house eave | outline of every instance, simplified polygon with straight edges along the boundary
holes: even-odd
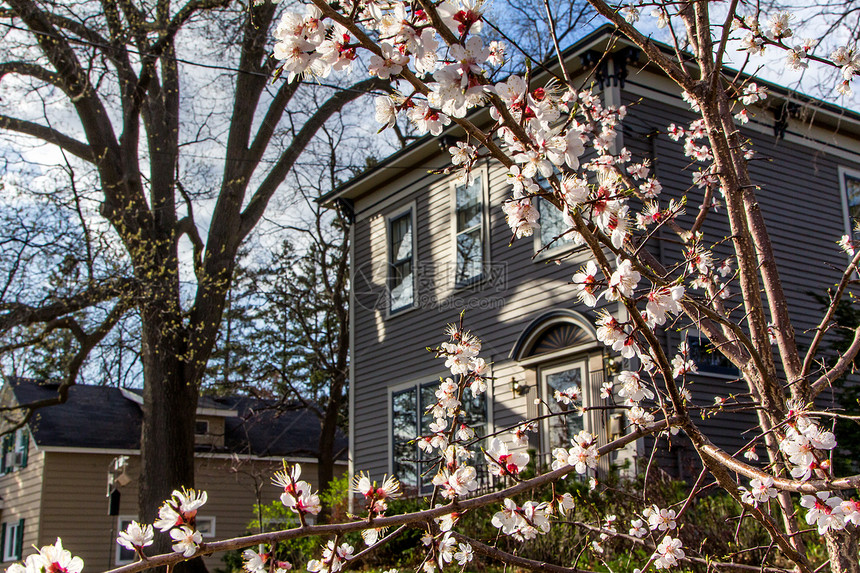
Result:
[[[140,449],[100,448],[93,448],[37,445],[37,450],[41,452],[52,453],[84,454],[99,455],[110,455],[117,456],[121,455],[134,456],[140,455]],[[194,458],[217,459],[233,459],[238,455],[240,460],[265,461],[275,462],[284,461],[291,463],[317,463],[317,459],[305,456],[272,456],[242,455],[230,453],[218,453],[196,452]],[[347,460],[335,460],[334,465],[347,465]]]
[[[387,157],[374,167],[360,174],[318,198],[317,202],[329,208],[334,207],[339,199],[354,200],[394,179],[398,178],[405,166],[416,165],[439,152],[436,143],[444,138],[462,134],[462,129],[453,124],[439,136],[426,135]],[[860,114],[846,108],[803,94],[769,81],[756,78],[756,82],[766,86],[774,99],[786,104],[798,104],[814,108],[814,122],[839,126],[847,123],[852,126],[851,131],[860,132]],[[628,47],[635,45],[625,37],[618,35],[612,24],[604,24],[565,50],[562,55],[570,74],[576,74],[583,66],[577,57],[591,50],[604,50],[612,45]],[[660,41],[651,40],[661,51],[669,55],[675,55],[674,48]],[[725,74],[730,77],[752,78],[747,74],[741,74],[736,70],[724,67]],[[549,72],[542,70],[534,75],[534,82],[549,81]],[[553,58],[544,65],[555,73],[560,72],[557,60]],[[652,62],[646,62],[641,69],[648,69],[657,74],[662,74]],[[474,112],[476,116],[481,113],[488,114],[485,107]],[[687,62],[688,69],[696,69],[695,63]],[[478,116],[468,118],[473,121],[483,119]]]

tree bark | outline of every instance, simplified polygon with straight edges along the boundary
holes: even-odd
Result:
[[[181,324],[176,313],[164,312],[171,302],[157,297],[145,306],[142,313],[142,359],[144,378],[141,438],[141,477],[139,485],[140,518],[147,523],[157,519],[158,509],[176,488],[194,486],[194,428],[199,390],[198,380],[189,379],[190,369],[186,368],[183,358],[187,351],[184,332],[169,328],[168,320],[175,320],[174,324]],[[206,567],[200,558],[176,566],[178,573],[206,573]],[[169,551],[171,543],[167,535],[156,536],[157,551]]]
[[[341,397],[343,385],[342,376],[338,376],[332,383],[329,400],[321,424],[318,458],[318,475],[319,489],[320,493],[328,491],[334,476],[334,467],[335,457],[338,453],[334,449],[338,426],[338,416],[342,401]],[[327,522],[331,515],[331,509],[330,504],[324,504],[318,520],[323,523]]]
[[[860,535],[856,529],[853,528],[840,531],[830,531],[824,536],[830,560],[830,571],[833,573],[860,573],[860,560],[858,560],[858,552],[860,549],[858,542]]]

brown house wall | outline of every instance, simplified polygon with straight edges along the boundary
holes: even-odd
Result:
[[[17,498],[28,501],[25,505],[25,556],[34,551],[31,546],[48,544],[61,537],[66,548],[82,558],[88,571],[106,570],[115,567],[116,543],[118,516],[108,516],[108,501],[106,494],[108,470],[115,454],[48,452],[31,457],[34,463],[26,468],[35,493]],[[234,467],[230,459],[198,458],[196,468],[197,487],[208,492],[208,502],[199,512],[200,517],[215,517],[215,539],[223,539],[248,534],[247,526],[254,516],[253,508],[257,499],[256,487],[259,483],[262,503],[269,503],[279,498],[281,491],[270,483],[274,471],[282,467],[280,461],[247,461]],[[132,455],[127,472],[132,481],[121,488],[120,516],[137,516],[138,458]],[[302,464],[303,478],[316,485],[316,464]],[[206,557],[207,566],[212,570],[223,567],[222,555]],[[38,527],[29,527],[30,513]],[[5,478],[0,481],[1,492],[9,480]]]

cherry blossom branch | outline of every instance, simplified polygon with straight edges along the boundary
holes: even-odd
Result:
[[[855,359],[860,351],[860,327],[857,327],[854,332],[854,337],[848,349],[844,351],[832,368],[829,369],[812,384],[810,390],[810,399],[815,397],[825,388],[844,375],[853,364]]]
[[[425,523],[435,518],[484,506],[502,501],[508,497],[533,490],[558,480],[575,471],[574,466],[568,466],[522,481],[506,489],[432,508],[425,510],[392,516],[374,518],[371,524],[364,520],[346,523],[305,526],[286,530],[251,535],[203,544],[198,551],[189,557],[177,552],[158,555],[110,570],[110,573],[132,573],[175,564],[200,556],[226,551],[241,549],[255,545],[276,543],[282,541],[312,536],[340,535],[345,533],[356,532],[366,529]],[[598,448],[599,455],[603,456],[643,437],[664,430],[671,425],[679,422],[678,417],[652,423],[637,429]]]
[[[770,567],[762,565],[758,566],[720,561],[715,561],[687,555],[682,560],[688,562],[703,565],[714,569],[721,570],[746,571],[760,573],[791,573],[787,569],[775,567]],[[654,542],[650,543],[645,539],[640,538],[620,532],[614,532],[601,527],[597,527],[583,522],[568,522],[574,525],[597,533],[602,533],[613,537],[617,537],[642,546],[651,551],[655,549]]]
[[[597,12],[612,22],[620,31],[645,52],[649,59],[659,67],[682,88],[691,93],[696,92],[696,85],[693,80],[683,68],[665,56],[660,48],[655,45],[651,40],[640,32],[623,18],[617,11],[601,0],[588,0]]]
[[[839,303],[846,288],[857,270],[857,266],[860,261],[860,250],[859,248],[852,258],[848,266],[844,272],[833,295],[829,306],[824,316],[815,330],[815,335],[810,345],[803,362],[801,373],[801,378],[805,380],[809,373],[819,346],[829,328],[830,322],[837,309]]]
[[[529,559],[504,551],[492,546],[488,545],[468,536],[455,532],[451,533],[457,540],[468,543],[472,546],[473,550],[478,553],[495,560],[503,563],[525,568],[534,571],[547,571],[553,573],[593,573],[592,571],[573,567],[564,567],[546,562]]]

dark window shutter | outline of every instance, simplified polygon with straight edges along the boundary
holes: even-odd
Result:
[[[24,530],[24,520],[22,517],[19,521],[17,531],[15,542],[15,554],[17,561],[22,559],[23,546]]]
[[[29,446],[29,433],[26,425],[22,430],[21,440],[22,442],[22,450],[23,450],[21,466],[19,466],[23,468],[27,466]]]
[[[3,522],[0,526],[0,558],[5,558],[5,548],[6,534],[7,524]]]

